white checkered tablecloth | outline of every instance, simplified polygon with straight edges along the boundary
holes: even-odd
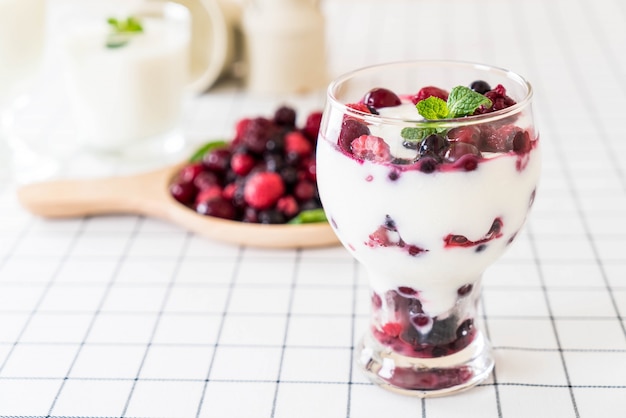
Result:
[[[535,112],[544,148],[544,172],[536,203],[526,228],[506,256],[486,272],[481,310],[485,328],[495,348],[497,365],[491,377],[475,389],[457,396],[423,400],[393,394],[370,384],[353,365],[353,348],[368,322],[368,290],[364,272],[342,247],[310,250],[264,250],[226,245],[201,238],[168,224],[137,216],[117,216],[51,221],[34,218],[17,205],[13,183],[0,183],[0,417],[291,418],[410,418],[626,418],[626,140],[623,133],[626,84],[626,3],[621,0],[483,0],[407,1],[324,0],[328,26],[330,69],[334,75],[363,65],[407,59],[446,58],[483,62],[509,68],[526,76],[535,86]],[[190,103],[184,126],[191,141],[229,135],[237,118],[269,112],[284,98],[259,98],[226,82]],[[66,106],[52,106],[32,123],[50,141],[62,139],[66,128]],[[287,99],[302,112],[323,106],[323,94]],[[72,160],[65,175],[94,174],[86,163]],[[49,0],[52,9],[64,0]]]

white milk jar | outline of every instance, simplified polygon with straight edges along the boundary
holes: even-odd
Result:
[[[35,75],[39,67],[44,49],[45,7],[45,0],[0,0],[0,106],[23,91],[26,85]]]
[[[247,85],[250,91],[262,93],[303,93],[325,87],[327,83],[324,19],[316,0],[250,0],[243,11],[243,28],[247,69]]]
[[[78,143],[88,149],[123,154],[134,148],[139,149],[152,143],[167,146],[166,141],[181,141],[180,134],[173,134],[179,124],[189,76],[188,66],[190,33],[188,10],[179,4],[169,3],[162,17],[145,17],[140,19],[143,30],[129,38],[123,46],[113,47],[107,46],[109,30],[106,20],[77,27],[65,39],[67,93],[73,106]]]

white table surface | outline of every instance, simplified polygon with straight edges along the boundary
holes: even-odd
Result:
[[[624,133],[626,84],[626,4],[621,0],[508,0],[404,1],[324,0],[328,26],[329,70],[334,75],[365,65],[395,60],[441,58],[486,62],[524,74],[535,87],[535,111],[544,151],[544,169],[541,186],[526,229],[505,257],[487,271],[481,311],[498,360],[493,376],[474,390],[452,397],[423,400],[393,394],[371,385],[352,364],[353,348],[368,321],[367,285],[363,272],[343,248],[271,251],[227,245],[205,239],[159,221],[131,215],[48,221],[31,216],[16,204],[14,182],[0,182],[0,417],[122,417],[371,418],[390,417],[617,418],[626,417],[626,140]],[[183,127],[191,143],[232,134],[234,121],[244,116],[264,115],[286,100],[303,113],[323,106],[323,93],[300,97],[263,98],[251,95],[231,83],[223,83],[189,103]],[[58,103],[34,114],[32,126],[50,141],[61,141],[67,135],[69,112],[52,81],[37,93],[43,103]],[[65,162],[61,175],[72,177],[120,173],[120,166],[99,166],[78,158]],[[53,10],[63,1],[51,0]]]

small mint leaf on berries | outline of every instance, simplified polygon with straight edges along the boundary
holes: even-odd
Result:
[[[417,141],[417,142],[421,141],[425,138],[432,134],[437,133],[438,129],[434,128],[410,127],[406,127],[401,130],[400,134],[402,138],[408,141]]]
[[[492,105],[491,100],[483,95],[465,86],[458,86],[451,89],[447,102],[447,108],[449,111],[449,117],[453,118],[471,115],[482,105],[489,107]]]
[[[189,159],[189,162],[194,163],[201,162],[205,154],[214,149],[220,148],[224,148],[229,144],[224,140],[216,140],[204,144],[197,149],[192,155]]]
[[[426,99],[419,101],[416,106],[419,114],[423,117],[428,120],[435,120],[444,119],[449,117],[449,113],[448,104],[440,98],[433,96],[431,96]]]

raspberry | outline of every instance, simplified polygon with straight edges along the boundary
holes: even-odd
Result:
[[[351,104],[347,104],[346,106],[349,108],[359,111],[363,113],[370,114],[372,113],[369,107],[363,103],[355,103]]]
[[[279,174],[272,172],[258,172],[250,177],[247,181],[244,187],[244,198],[246,203],[256,209],[261,210],[269,209],[275,205],[278,200],[285,192],[285,187],[282,179]]]
[[[437,97],[445,101],[447,101],[449,93],[445,90],[434,86],[428,86],[421,88],[419,92],[415,95],[411,97],[412,104],[417,104],[418,102],[426,99],[430,97]]]
[[[506,95],[506,88],[499,83],[495,88],[483,94],[492,101],[492,106],[488,108],[483,105],[478,108],[473,114],[481,114],[494,112],[514,105],[516,102],[510,97]]]
[[[273,120],[276,125],[288,127],[294,127],[296,122],[296,113],[294,109],[286,106],[280,106],[276,111],[274,115],[274,119]]]
[[[276,128],[271,120],[261,117],[253,119],[245,126],[242,137],[243,144],[251,151],[257,154],[261,154],[265,151],[267,142],[274,132]]]
[[[288,218],[292,218],[298,213],[299,209],[298,204],[293,196],[284,196],[279,199],[276,204],[276,209],[282,213]]]
[[[389,161],[391,157],[389,145],[381,138],[373,135],[362,135],[351,142],[351,150],[354,156],[357,158],[365,160],[370,160],[376,162],[382,162]]]
[[[387,322],[382,328],[383,332],[387,335],[394,338],[399,336],[403,329],[402,324],[393,322]]]
[[[244,118],[237,121],[235,128],[235,137],[233,141],[233,144],[239,144],[242,140],[244,133],[246,130],[251,120],[252,119],[246,118]]]
[[[307,140],[303,134],[297,131],[293,131],[285,134],[285,151],[287,154],[292,153],[296,154],[300,157],[307,157],[312,153],[313,149],[311,143]]]
[[[302,202],[307,201],[311,199],[315,196],[316,188],[315,184],[309,181],[305,180],[298,182],[294,188],[294,194],[298,201]]]
[[[387,233],[387,229],[382,226],[368,236],[368,240],[365,244],[370,247],[374,248],[377,247],[388,247],[391,243],[389,237]]]
[[[318,136],[320,128],[322,116],[322,112],[313,112],[307,117],[303,131],[305,135],[310,141],[315,142]]]

